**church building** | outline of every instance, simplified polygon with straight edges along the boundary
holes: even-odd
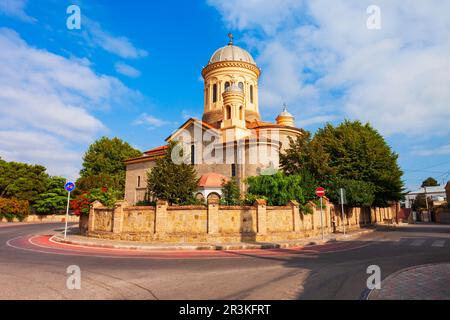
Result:
[[[233,44],[232,34],[228,44],[214,52],[209,61],[202,71],[204,82],[204,109],[202,119],[190,118],[166,139],[166,145],[147,151],[140,157],[126,160],[126,175],[125,198],[131,205],[145,199],[147,188],[146,182],[147,172],[155,166],[156,160],[164,154],[170,141],[180,141],[189,162],[195,166],[199,179],[196,197],[201,199],[220,198],[222,183],[233,177],[238,181],[241,191],[245,192],[245,179],[250,176],[265,174],[273,174],[278,169],[280,152],[289,147],[289,137],[295,138],[302,134],[302,130],[295,127],[294,117],[288,112],[286,106],[273,123],[262,121],[259,112],[258,82],[261,71],[252,57],[247,51]]]

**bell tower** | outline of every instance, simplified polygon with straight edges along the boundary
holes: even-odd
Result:
[[[246,121],[260,120],[258,101],[258,80],[261,72],[250,54],[245,50],[233,44],[233,36],[229,33],[229,43],[215,52],[209,61],[207,66],[203,68],[202,73],[204,81],[204,111],[202,119],[205,122],[216,128],[223,128],[223,126],[230,126],[230,120],[226,117],[232,113],[233,125],[245,128]],[[234,104],[240,104],[237,109],[228,114],[226,108],[225,99],[229,99],[228,107],[232,109]],[[239,119],[240,112],[239,107],[242,107],[242,118]],[[238,95],[240,102],[237,102]]]

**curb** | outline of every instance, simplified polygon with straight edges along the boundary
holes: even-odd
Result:
[[[60,234],[53,235],[49,240],[53,242],[80,246],[115,249],[139,250],[144,251],[168,251],[175,250],[179,251],[184,250],[188,251],[201,250],[214,250],[218,251],[237,250],[246,250],[259,249],[263,250],[274,249],[284,249],[292,247],[320,245],[361,236],[362,235],[374,232],[375,230],[370,229],[361,231],[324,240],[319,239],[310,241],[306,240],[288,243],[273,243],[251,244],[219,244],[179,245],[162,244],[158,246],[144,245],[143,246],[137,245],[115,244],[98,243],[93,241],[82,241],[67,239],[63,239]]]

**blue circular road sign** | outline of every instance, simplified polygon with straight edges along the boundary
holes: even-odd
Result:
[[[69,192],[73,191],[75,188],[75,184],[72,182],[67,182],[64,187],[65,190]]]

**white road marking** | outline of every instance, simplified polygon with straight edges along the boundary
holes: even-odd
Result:
[[[424,242],[425,244],[425,240],[421,239],[416,239],[418,240],[414,240],[411,244],[411,246],[421,246]]]
[[[433,242],[432,246],[435,247],[444,247],[445,244],[445,240],[437,240]]]
[[[392,245],[399,246],[399,245],[403,245],[406,241],[406,239],[402,238],[398,239],[400,240],[394,241],[393,240]]]

